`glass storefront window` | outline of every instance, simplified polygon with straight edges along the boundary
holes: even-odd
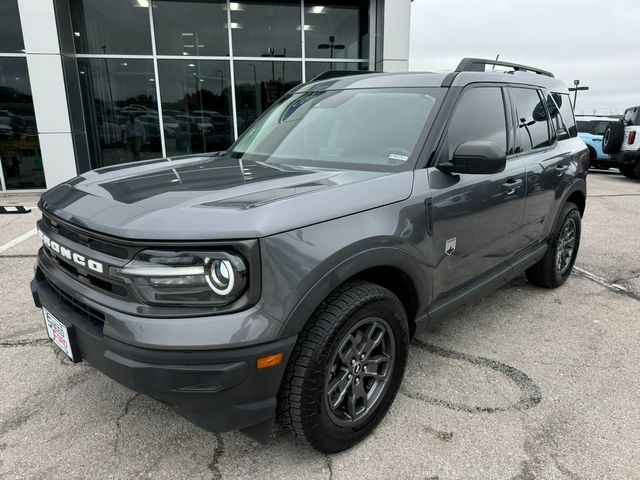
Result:
[[[162,153],[154,71],[152,60],[130,59],[78,59],[78,64],[87,132],[93,168],[145,159],[161,157]]]
[[[165,141],[167,155],[178,155],[225,150],[233,141],[233,129],[230,74],[228,61],[159,60],[159,68]]]
[[[235,2],[230,2],[233,49],[234,56],[273,57],[301,57],[301,2],[291,0],[275,2],[251,0],[239,3]]]
[[[229,52],[228,43],[226,1],[222,0],[207,1],[199,0],[178,1],[174,0],[153,0],[153,9],[157,54],[164,55],[227,56]]]
[[[5,53],[19,53],[24,51],[24,45],[19,14],[17,0],[2,0],[0,3],[0,52]]]
[[[260,61],[234,61],[235,72],[236,108],[237,114],[238,134],[242,133],[260,114],[279,99],[282,95],[302,81],[301,62],[279,61],[268,62]]]
[[[308,58],[336,58],[367,59],[369,47],[369,0],[351,0],[347,1],[335,0],[328,0],[320,2],[305,2],[305,53]]]
[[[76,53],[85,54],[152,54],[150,33],[149,14],[149,0],[120,0],[116,1],[94,0],[70,0],[73,31]]]
[[[333,71],[337,70],[346,71],[368,71],[368,63],[364,62],[360,63],[352,62],[308,62],[305,63],[305,72],[307,81],[311,81],[315,77],[327,71]]]
[[[45,188],[45,181],[41,156],[35,115],[26,60],[25,58],[0,58],[0,159],[2,163],[2,170],[7,189],[38,189]]]
[[[286,92],[302,81],[302,56],[306,56],[305,70],[307,81],[327,70],[367,70],[369,65],[369,0],[245,0],[228,2],[224,0],[69,0],[82,93],[89,152],[92,168],[161,156],[163,151],[169,156],[224,150],[235,140],[234,123],[239,135],[264,111]],[[162,136],[158,109],[157,102],[162,104]]]

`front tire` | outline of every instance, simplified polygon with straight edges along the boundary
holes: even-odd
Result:
[[[563,207],[557,222],[547,242],[548,247],[544,257],[525,272],[530,283],[546,288],[556,288],[562,285],[570,275],[573,268],[579,247],[581,230],[581,217],[577,206],[568,201]]]
[[[400,385],[406,365],[409,340],[408,322],[403,305],[393,293],[383,287],[363,281],[352,281],[338,288],[320,305],[300,334],[287,368],[279,394],[278,412],[281,423],[320,452],[335,453],[352,447],[372,432],[385,415],[394,399]]]

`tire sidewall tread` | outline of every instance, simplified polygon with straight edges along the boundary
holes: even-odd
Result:
[[[402,379],[406,365],[409,340],[408,322],[402,303],[392,292],[380,286],[362,281],[351,281],[339,287],[321,303],[300,333],[287,367],[279,393],[278,416],[280,423],[317,450],[326,453],[342,451],[352,446],[368,435],[381,421],[394,399]],[[396,343],[396,351],[391,382],[370,419],[356,428],[341,427],[333,423],[324,410],[324,384],[327,366],[342,338],[360,317],[360,312],[381,307],[391,317],[384,317],[392,327]]]
[[[525,272],[528,280],[532,284],[546,288],[556,288],[560,286],[565,282],[572,272],[579,249],[581,233],[581,218],[579,209],[573,202],[566,202],[562,209],[554,227],[547,241],[548,248],[543,258]],[[558,237],[566,221],[569,217],[573,217],[576,225],[576,239],[574,248],[575,250],[570,266],[564,275],[560,275],[556,269],[556,250]]]

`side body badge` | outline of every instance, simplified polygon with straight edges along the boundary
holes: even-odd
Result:
[[[457,237],[453,237],[453,238],[447,240],[445,246],[445,251],[446,255],[452,255],[456,248],[456,243]]]

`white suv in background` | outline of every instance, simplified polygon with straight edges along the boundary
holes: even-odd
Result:
[[[627,108],[622,122],[611,122],[609,126],[604,133],[603,140],[603,151],[612,155],[618,164],[622,174],[629,178],[636,179],[640,179],[640,106]]]

